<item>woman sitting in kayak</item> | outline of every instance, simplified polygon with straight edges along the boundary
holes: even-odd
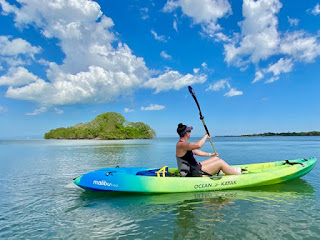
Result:
[[[208,137],[210,138],[207,133],[199,142],[193,143],[189,143],[187,142],[190,137],[193,127],[189,127],[181,123],[178,125],[177,132],[180,137],[179,141],[176,145],[176,155],[180,176],[185,177],[198,177],[212,175],[222,170],[224,174],[231,175],[236,175],[241,174],[241,169],[237,170],[229,165],[223,160],[218,157],[218,154],[209,153],[199,150],[204,144]],[[199,162],[194,158],[194,154],[195,155],[206,157],[212,157],[204,161]]]

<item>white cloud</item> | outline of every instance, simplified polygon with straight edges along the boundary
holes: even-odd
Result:
[[[141,80],[133,74],[129,75],[123,72],[112,72],[100,67],[89,66],[89,71],[84,72],[80,72],[74,75],[61,72],[56,73],[55,71],[52,72],[54,81],[51,84],[40,79],[26,86],[18,88],[14,88],[10,86],[6,94],[7,97],[24,100],[39,102],[46,105],[60,105],[82,103],[107,103],[111,102],[121,94],[129,94],[135,86],[141,85]]]
[[[292,71],[293,67],[293,61],[290,57],[289,59],[280,58],[277,62],[273,64],[269,64],[269,66],[268,67],[261,70],[256,71],[255,75],[255,79],[251,82],[254,83],[259,81],[262,79],[263,79],[266,74],[271,73],[273,74],[273,77],[272,77],[265,82],[266,83],[271,83],[279,79],[279,77],[278,76],[283,73],[288,73]]]
[[[273,73],[273,77],[266,81],[270,83],[279,79],[278,75],[282,73],[287,73],[292,71],[293,67],[296,62],[313,62],[320,54],[320,46],[319,35],[312,36],[303,31],[299,31],[282,33],[278,30],[278,20],[277,16],[282,6],[279,0],[262,0],[258,1],[250,0],[243,0],[243,12],[244,20],[239,23],[241,30],[240,34],[236,33],[233,37],[232,42],[224,45],[225,53],[225,61],[230,65],[240,67],[242,71],[248,69],[249,64],[254,64],[257,70],[253,83],[261,80],[266,73]],[[272,56],[277,56],[279,61],[268,68],[260,70],[259,63],[267,60]],[[291,26],[297,26],[300,20],[288,17],[288,20]]]
[[[245,66],[240,68],[240,71],[243,72],[247,70],[249,66],[247,65]]]
[[[214,34],[215,38],[215,41],[218,42],[231,42],[232,40],[226,35],[221,32],[216,33]]]
[[[13,37],[7,36],[0,36],[0,55],[7,56],[13,56],[21,54],[26,55],[30,55],[28,56],[34,57],[34,55],[39,53],[41,51],[41,47],[37,47],[33,46],[28,42],[20,38],[15,38],[17,39],[9,40]]]
[[[34,23],[41,28],[45,28],[43,34],[47,36],[51,35],[52,32],[60,33],[61,34],[70,32],[63,32],[62,25],[60,25],[64,23],[63,27],[64,27],[66,31],[70,30],[69,27],[73,24],[80,23],[81,20],[88,21],[94,21],[103,15],[97,2],[83,0],[73,1],[47,1],[45,2],[41,1],[41,7],[38,0],[27,0],[29,1],[21,0],[16,1],[22,4],[20,8],[8,4],[5,0],[1,0],[0,3],[3,9],[4,14],[15,13],[15,25],[21,28]],[[35,6],[39,6],[36,9]],[[76,18],[79,21],[75,21]],[[55,20],[59,20],[56,23]]]
[[[13,67],[11,68],[10,68],[7,74],[0,77],[0,86],[4,85],[11,86],[19,86],[28,84],[34,82],[36,82],[39,78],[35,75],[29,72],[26,68],[22,67],[16,67],[18,68]]]
[[[7,64],[12,67],[14,66],[25,65],[30,64],[30,61],[34,59],[34,55],[40,53],[42,49],[39,47],[32,46],[30,43],[20,38],[12,39],[12,37],[10,36],[0,36],[0,62],[6,63]]]
[[[236,90],[235,88],[231,88],[225,95],[224,93],[224,96],[229,97],[238,96],[239,95],[243,95],[243,92],[241,91]]]
[[[204,32],[208,33],[209,35],[215,32],[221,28],[219,24],[217,24],[217,20],[227,15],[232,13],[230,3],[226,0],[168,0],[163,9],[163,11],[168,12],[172,12],[176,10],[176,9],[180,7],[183,13],[193,19],[194,24],[200,24]]]
[[[155,39],[161,42],[167,42],[167,41],[165,37],[166,36],[160,35],[159,35],[153,30],[151,30],[151,32]]]
[[[54,104],[53,102],[53,98],[52,85],[49,83],[41,79],[37,79],[36,81],[29,84],[23,87],[17,88],[10,86],[7,91],[5,95],[7,97],[17,99],[30,101],[37,102],[41,104]]]
[[[171,59],[172,57],[172,56],[168,54],[164,51],[161,51],[160,56],[165,59]]]
[[[205,90],[208,91],[219,91],[226,88],[229,90],[228,92],[223,95],[226,97],[231,97],[239,95],[243,95],[243,92],[241,91],[239,91],[234,88],[232,88],[230,84],[228,79],[223,79],[209,85],[209,87]]]
[[[141,110],[146,111],[162,110],[165,108],[165,107],[166,106],[154,104],[150,104],[150,106],[146,107],[141,107]]]
[[[164,12],[171,12],[175,10],[175,9],[179,7],[179,2],[174,0],[168,0],[163,9]]]
[[[205,69],[209,68],[208,67],[207,63],[205,62],[204,62],[200,65]]]
[[[282,73],[287,73],[292,71],[293,65],[292,60],[290,59],[285,59],[281,58],[277,63],[270,65],[269,66],[266,70],[265,68],[265,72],[271,72],[276,76]]]
[[[127,113],[134,112],[134,109],[124,108],[124,112]]]
[[[241,31],[241,36],[240,43],[236,42],[224,45],[225,51],[225,61],[229,64],[233,64],[237,66],[242,66],[251,62],[257,64],[262,59],[264,60],[276,53],[280,42],[280,37],[277,30],[278,20],[276,16],[282,6],[279,0],[259,0],[261,1],[243,0],[243,15],[245,19],[240,23]]]
[[[140,11],[141,17],[144,21],[145,20],[149,18],[148,11],[149,13],[149,9],[147,8],[141,8]]]
[[[288,33],[286,34],[283,39],[280,46],[280,53],[288,55],[292,57],[297,61],[306,62],[313,62],[320,54],[320,47],[319,36],[311,36],[306,33],[301,31],[296,31],[298,32]]]
[[[131,50],[126,44],[119,42],[112,30],[114,24],[112,19],[103,14],[98,3],[86,0],[70,1],[64,0],[44,2],[37,0],[18,0],[19,8],[8,3],[4,0],[0,0],[0,4],[4,14],[13,14],[16,26],[20,28],[34,26],[44,37],[57,39],[60,47],[65,56],[61,65],[41,59],[35,61],[42,64],[47,70],[46,79],[42,79],[34,75],[24,68],[13,68],[2,79],[2,84],[10,85],[5,97],[36,102],[43,106],[62,105],[84,103],[109,103],[123,95],[132,94],[135,89],[148,86],[156,89],[159,93],[162,84],[166,85],[169,80],[163,75],[151,77],[156,70],[148,70],[143,58],[133,55]],[[206,76],[183,75],[174,70],[175,82],[165,90],[173,89],[179,89],[186,84],[206,81]],[[20,45],[19,52],[27,52],[26,47],[29,46],[29,54],[36,54],[40,48],[35,48],[23,40],[19,40]],[[23,70],[29,78],[18,78]],[[13,53],[13,50],[6,50],[7,53]],[[157,83],[151,84],[156,79]]]
[[[288,17],[288,21],[290,25],[291,26],[298,26],[299,22],[299,19],[291,18],[288,16],[287,19]]]
[[[0,13],[3,15],[7,15],[11,12],[15,12],[18,11],[18,8],[12,5],[11,5],[4,0],[0,0],[0,4],[2,8],[3,11]]]
[[[152,78],[148,80],[148,81],[144,83],[144,87],[148,88],[152,88],[156,89],[155,93],[158,93],[162,91],[168,91],[172,89],[177,90],[190,85],[198,83],[203,83],[207,80],[207,76],[205,75],[191,75],[193,74],[181,75],[179,72],[175,71],[169,71],[155,78]]]
[[[174,20],[173,25],[174,30],[177,32],[178,32],[178,29],[177,22],[178,21]]]
[[[255,77],[255,78],[252,83],[254,83],[260,81],[264,76],[264,75],[259,69],[257,72],[256,70]]]
[[[227,79],[224,79],[220,80],[214,83],[209,85],[209,87],[205,90],[208,91],[220,91],[221,89],[225,89],[226,87],[229,88],[231,87]]]
[[[279,76],[274,76],[272,77],[265,82],[266,83],[272,83],[278,80],[279,80]]]
[[[224,48],[225,60],[229,65],[233,65],[241,68],[241,72],[247,70],[250,64],[254,64],[259,70],[259,62],[267,60],[273,56],[278,56],[288,58],[292,58],[292,64],[297,61],[308,62],[312,62],[319,55],[320,47],[318,36],[309,36],[304,33],[290,33],[282,34],[278,29],[278,14],[282,6],[279,0],[244,0],[242,9],[244,20],[238,24],[241,29],[241,33],[234,33],[232,38],[223,33],[221,27],[217,22],[219,18],[226,16],[231,13],[231,7],[228,1],[224,1],[204,0],[200,1],[192,0],[168,0],[164,6],[163,11],[168,12],[173,12],[179,8],[181,8],[183,14],[193,19],[194,24],[200,24],[204,32],[213,37],[215,41],[221,41],[225,43]],[[291,26],[297,26],[300,19],[287,17]],[[257,82],[263,78],[261,70],[252,82]],[[320,7],[318,3],[313,10],[313,14],[318,14]]]
[[[40,79],[26,86],[19,88],[9,87],[5,96],[18,99],[34,101],[45,105],[52,104],[60,104],[58,105],[81,103],[107,103],[123,94],[131,93],[135,86],[138,86],[149,77],[149,72],[143,59],[133,55],[130,49],[126,44],[118,43],[118,47],[114,48],[112,44],[116,39],[110,28],[114,25],[112,20],[101,13],[100,7],[96,2],[83,0],[75,1],[58,1],[39,5],[39,1],[31,0],[22,4],[20,8],[10,8],[14,10],[16,25],[21,26],[28,24],[36,25],[44,36],[48,38],[56,38],[60,41],[59,45],[66,56],[61,66],[54,63],[50,63],[47,73],[48,82]]]
[[[210,67],[210,69],[208,66],[206,62],[203,62],[201,65],[203,71],[209,74],[210,74],[214,73],[214,69]]]
[[[39,109],[35,109],[34,111],[30,113],[26,113],[25,115],[28,115],[33,116],[38,115],[47,111],[47,108],[45,107],[40,107]]]
[[[0,105],[0,114],[7,112],[9,110],[7,108]]]
[[[200,70],[200,68],[194,68],[193,71],[194,74],[197,74]]]
[[[55,107],[54,110],[56,114],[60,115],[64,113],[64,111]]]
[[[1,56],[0,58],[0,62],[6,63],[8,66],[9,67],[13,67],[29,65],[31,64],[31,60],[27,58],[23,59],[23,58],[19,56],[5,57]],[[5,67],[5,64],[4,65]]]
[[[310,9],[307,11],[310,12],[314,15],[319,15],[320,13],[320,5],[318,4],[316,4],[316,5],[312,10]]]

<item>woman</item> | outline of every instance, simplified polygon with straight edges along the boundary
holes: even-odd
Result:
[[[190,137],[193,127],[189,127],[181,123],[178,125],[177,132],[180,137],[179,141],[176,145],[176,156],[179,170],[181,177],[192,177],[190,176],[198,177],[212,175],[216,173],[221,170],[228,175],[236,175],[241,174],[241,169],[237,170],[229,165],[223,160],[218,157],[218,154],[209,153],[199,150],[204,144],[208,137],[210,138],[207,133],[199,142],[193,143],[189,143],[187,142]],[[195,155],[206,157],[212,157],[204,161],[199,162],[194,158],[194,154]]]

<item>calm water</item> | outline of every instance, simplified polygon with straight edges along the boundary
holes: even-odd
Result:
[[[152,140],[95,141],[79,140],[72,141],[56,140],[0,141],[0,239],[320,239],[320,188],[319,179],[320,169],[319,164],[307,175],[302,178],[276,185],[245,190],[195,193],[146,195],[92,192],[84,191],[73,184],[73,178],[90,171],[101,168],[118,166],[135,167],[160,167],[166,165],[175,166],[175,148],[176,138],[160,138]],[[273,161],[306,157],[317,157],[320,161],[320,137],[284,137],[224,138],[213,138],[221,158],[232,164],[238,164]],[[203,149],[209,152],[211,146],[208,141]]]

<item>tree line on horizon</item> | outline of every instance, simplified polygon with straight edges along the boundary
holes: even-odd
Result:
[[[63,128],[63,127],[51,130],[43,135],[45,139],[99,139],[103,140],[120,139],[147,139],[154,138],[156,135],[155,131],[149,126],[147,124],[140,122],[127,122],[124,117],[120,114],[115,112],[109,112],[97,116],[95,119],[88,123],[80,123],[74,126]]]
[[[320,131],[312,131],[308,132],[291,132],[275,133],[271,132],[259,134],[254,134],[242,135],[240,135],[244,137],[257,136],[320,136]]]

